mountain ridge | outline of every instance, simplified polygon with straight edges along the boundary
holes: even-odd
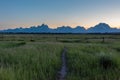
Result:
[[[40,25],[36,26],[34,26],[27,28],[21,28],[23,27],[12,29],[0,30],[0,33],[120,33],[120,29],[115,28],[111,28],[108,24],[104,23],[100,23],[96,25],[93,27],[89,27],[91,28],[86,29],[82,26],[77,26],[74,28],[73,28],[69,26],[63,26],[55,28],[56,29],[49,28],[49,26],[45,24]]]

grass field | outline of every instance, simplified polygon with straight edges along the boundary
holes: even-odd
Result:
[[[68,73],[67,80],[119,80],[120,78],[119,73],[120,75],[120,60],[119,56],[120,58],[119,50],[118,52],[115,48],[111,47],[116,45],[102,44],[98,44],[94,43],[92,44],[71,44],[69,48],[68,46],[68,52],[67,56],[68,60]],[[115,47],[118,48],[120,48],[120,46]],[[74,46],[75,45],[77,46]]]
[[[62,64],[61,59],[61,55],[64,48],[65,46],[67,50],[66,56],[67,64],[67,74],[64,80],[119,80],[120,78],[119,73],[120,75],[120,35],[91,35],[69,34],[0,34],[0,80],[58,80],[56,77],[58,76],[58,72],[60,69]]]
[[[63,47],[61,44],[41,43],[35,42],[37,43],[29,43],[23,44],[23,42],[1,42],[0,47],[0,80],[54,80],[56,76],[57,72],[61,65],[60,54]]]

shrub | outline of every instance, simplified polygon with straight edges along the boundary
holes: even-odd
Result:
[[[29,41],[34,42],[36,41],[32,39]]]
[[[104,69],[116,68],[117,66],[116,62],[114,60],[111,56],[103,55],[101,57],[100,55],[99,63],[100,67],[102,67]]]

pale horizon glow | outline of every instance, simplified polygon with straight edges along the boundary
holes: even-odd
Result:
[[[33,26],[41,25],[42,23],[46,24],[51,28],[55,28],[63,26],[70,26],[74,28],[74,27],[78,26],[82,26],[86,28],[92,27],[99,23],[106,23],[110,25],[111,27],[115,28],[120,28],[120,4],[119,6],[120,0],[1,0],[0,7],[0,29],[16,28],[23,27],[23,28],[28,27],[26,28]]]

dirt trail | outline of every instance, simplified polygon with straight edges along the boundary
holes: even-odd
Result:
[[[67,73],[66,60],[66,55],[67,49],[65,47],[62,53],[62,65],[58,75],[58,79],[56,80],[65,80],[66,75]]]

